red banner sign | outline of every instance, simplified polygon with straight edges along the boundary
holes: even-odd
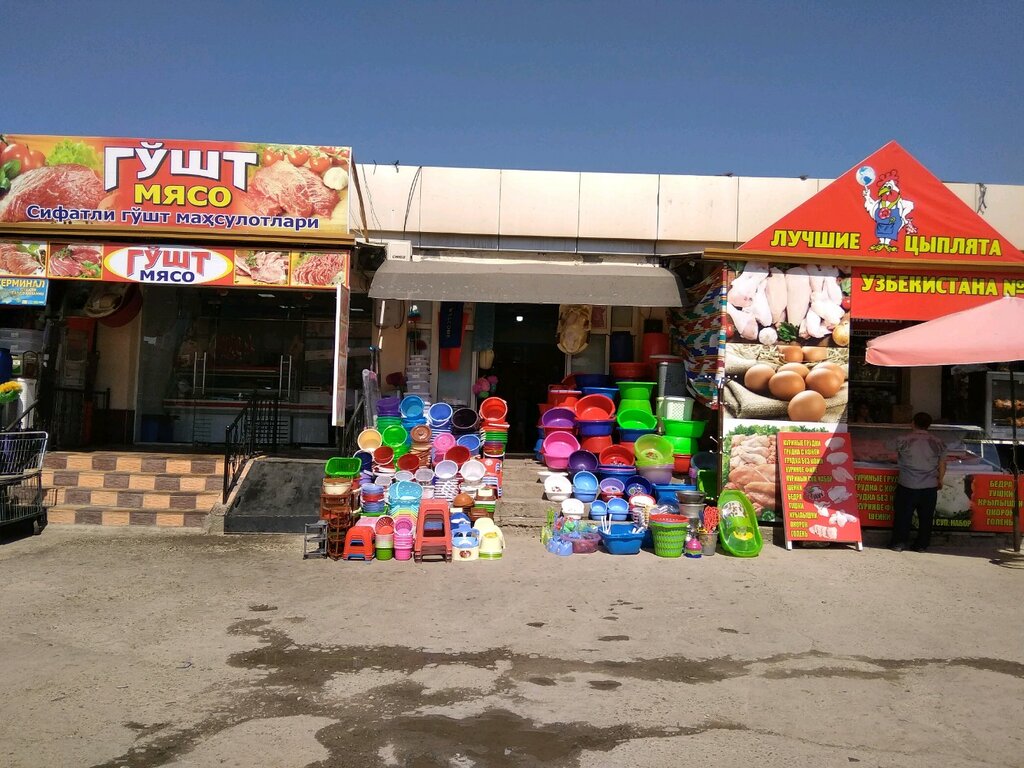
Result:
[[[889,265],[930,264],[968,264],[981,267],[1007,264],[1024,265],[1024,255],[899,145],[892,141],[847,172],[764,231],[741,246],[740,250],[774,254],[823,256],[822,261],[877,262]]]
[[[349,255],[347,251],[301,251],[200,247],[176,245],[143,245],[53,242],[22,242],[0,241],[0,277],[8,276],[169,285],[191,285],[290,288],[309,290],[334,290],[337,286],[348,287]]]
[[[862,267],[855,267],[852,276],[851,303],[852,317],[857,318],[900,320],[928,320],[987,303],[1003,296],[1024,296],[1024,278],[1015,273],[997,272],[952,272],[889,270],[883,271]]]
[[[349,147],[113,138],[5,135],[0,136],[0,231],[17,233],[52,229],[56,224],[73,233],[165,234],[220,239],[286,239],[348,241],[348,177],[351,155]]]
[[[792,542],[809,541],[833,543],[861,543],[859,512],[849,435],[842,434],[798,433],[779,433],[777,439],[783,504],[785,536],[788,548]]]

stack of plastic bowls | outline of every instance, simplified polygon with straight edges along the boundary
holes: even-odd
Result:
[[[634,445],[634,450],[636,457],[636,462],[640,475],[654,484],[671,482],[672,475],[674,470],[673,449],[671,442],[662,437],[652,434],[648,434],[639,438]]]
[[[382,486],[372,483],[361,486],[361,507],[362,513],[368,516],[377,516],[382,514],[385,510],[385,490]]]
[[[435,466],[434,487],[434,496],[437,498],[443,498],[450,502],[455,498],[459,491],[459,487],[460,479],[458,473],[458,466],[455,462],[447,460],[442,460]]]
[[[576,473],[573,479],[573,496],[580,501],[586,503],[590,503],[594,502],[597,496],[599,486],[597,477],[592,473],[588,471],[582,471]]]
[[[480,446],[485,456],[492,458],[502,458],[505,453],[510,425],[507,421],[508,408],[507,404],[503,399],[491,396],[482,401],[479,408],[480,426]]]
[[[451,421],[453,410],[452,406],[443,402],[438,402],[431,405],[427,411],[427,424],[431,429],[433,444],[433,462],[440,461],[445,451],[452,446],[446,443],[450,439],[453,445]],[[437,445],[439,438],[442,439],[443,447],[440,451]],[[440,437],[447,434],[446,438]]]
[[[398,397],[386,397],[377,401],[377,417],[376,424],[377,428],[382,434],[388,427],[395,426],[401,426],[400,400]]]
[[[576,416],[573,409],[565,407],[556,407],[550,409],[543,414],[541,418],[540,426],[542,430],[542,434],[545,439],[553,433],[561,431],[574,433],[576,428]]]
[[[418,458],[420,467],[427,467],[430,462],[430,456],[432,444],[432,433],[430,428],[424,424],[413,427],[410,431],[410,437],[411,443],[410,452]]]
[[[428,422],[425,412],[425,404],[422,398],[416,395],[408,395],[400,401],[401,424],[407,431],[411,431],[415,426],[424,425]]]

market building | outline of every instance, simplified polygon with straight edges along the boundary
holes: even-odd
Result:
[[[610,362],[640,360],[659,353],[687,355],[685,321],[708,277],[721,272],[708,255],[729,254],[829,187],[830,179],[622,174],[360,165],[350,174],[348,148],[7,136],[43,154],[44,187],[76,189],[74,199],[25,197],[25,180],[0,195],[0,236],[7,242],[0,268],[17,289],[5,301],[2,337],[26,386],[21,407],[31,406],[38,359],[53,359],[48,415],[56,441],[69,449],[127,445],[154,451],[170,446],[219,453],[227,430],[256,395],[273,404],[276,440],[281,446],[335,446],[363,391],[360,372],[378,353],[381,391],[419,392],[426,400],[476,404],[475,384],[484,376],[497,377],[496,391],[509,401],[510,451],[534,450],[536,409],[549,385],[577,372],[607,372]],[[958,387],[941,368],[876,372],[846,407],[870,410],[875,421],[902,421],[909,406],[960,421]],[[948,183],[944,187],[1019,250],[1024,244],[1024,186]],[[850,326],[850,379],[869,338],[904,320],[878,315],[877,322]],[[871,251],[887,266],[938,265],[915,254]],[[978,279],[967,244],[945,280]],[[582,344],[564,333],[573,307],[586,307]],[[93,176],[58,178],[53,168],[86,167]],[[970,414],[987,435],[995,427]],[[821,260],[846,268],[848,259]],[[799,245],[805,228],[793,228]]]

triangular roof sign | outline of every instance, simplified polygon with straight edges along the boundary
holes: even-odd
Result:
[[[855,262],[885,262],[902,265],[913,264],[965,263],[977,266],[1024,264],[1024,254],[958,197],[894,140],[866,158],[764,231],[742,245],[739,250],[766,254],[823,256],[833,260]]]

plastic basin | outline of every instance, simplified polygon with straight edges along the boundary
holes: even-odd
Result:
[[[405,445],[409,438],[408,433],[404,427],[398,426],[388,426],[382,433],[382,437],[384,445],[393,448]]]
[[[622,429],[631,430],[644,430],[653,431],[657,425],[657,419],[651,414],[635,409],[619,411],[617,419],[618,426]]]
[[[650,368],[646,363],[624,362],[610,363],[609,368],[612,376],[617,379],[636,379],[648,375]]]
[[[560,431],[549,435],[544,439],[542,450],[546,457],[557,456],[565,459],[565,467],[568,463],[568,458],[574,451],[578,451],[580,447],[579,443],[575,437],[571,433]]]
[[[638,475],[634,475],[627,478],[624,482],[624,489],[627,499],[639,495],[650,495],[654,493],[654,486],[650,481]]]
[[[382,438],[381,433],[377,430],[372,428],[368,428],[361,431],[357,437],[357,444],[360,449],[368,451],[374,450],[382,445]]]
[[[561,407],[573,407],[577,402],[582,393],[578,390],[572,389],[556,388],[554,389],[549,389],[548,396],[548,401],[552,406]]]
[[[573,428],[576,423],[576,417],[575,413],[572,409],[563,407],[554,407],[545,412],[541,417],[541,425],[544,427],[550,427]]]
[[[637,440],[645,436],[653,434],[654,430],[650,429],[625,429],[619,428],[620,444],[626,445],[624,444],[634,445]]]
[[[419,418],[423,416],[424,412],[424,402],[419,396],[413,395],[408,395],[401,400],[400,407],[400,413],[403,418]]]
[[[579,420],[576,425],[577,431],[581,436],[588,437],[611,435],[615,425],[615,421],[611,419],[605,420]]]
[[[698,438],[703,435],[706,425],[706,421],[676,421],[665,419],[663,425],[666,435],[675,437]]]
[[[632,467],[635,463],[635,459],[632,452],[620,446],[614,445],[601,451],[599,457],[601,465],[614,465],[627,466]]]
[[[599,463],[596,455],[589,451],[583,450],[576,450],[569,457],[568,465],[570,470],[579,473],[590,473],[597,469]]]
[[[634,449],[637,465],[661,465],[672,461],[673,446],[667,439],[657,435],[650,434],[639,437],[635,442]]]
[[[612,524],[610,533],[599,532],[603,546],[609,554],[622,555],[631,555],[639,553],[645,534],[645,530],[637,533],[632,532],[633,527],[631,524],[619,525]]]
[[[664,435],[665,439],[671,444],[673,454],[687,454],[692,455],[696,452],[697,444],[697,439],[693,438]]]
[[[577,417],[589,420],[610,419],[614,416],[616,409],[615,404],[613,400],[603,395],[587,395],[578,401],[575,408]]]
[[[673,472],[673,464],[665,465],[652,465],[637,467],[641,476],[649,481],[653,484],[664,484],[671,483]]]
[[[443,426],[449,422],[453,414],[453,409],[449,404],[442,402],[438,402],[431,405],[427,411],[429,422],[434,426]]]
[[[605,449],[612,446],[614,442],[610,434],[606,435],[586,436],[581,441],[581,448],[599,455]]]
[[[591,471],[581,471],[576,473],[573,479],[573,487],[574,493],[578,498],[579,493],[592,493],[596,495],[599,485],[597,477]]]
[[[607,516],[607,504],[602,501],[594,501],[591,505],[589,513],[590,518],[600,520]]]
[[[657,385],[657,382],[627,381],[621,381],[617,383],[620,391],[621,399],[626,400],[632,399],[639,400],[650,400],[653,392]]]
[[[630,410],[637,410],[653,416],[654,412],[649,400],[635,399],[631,399],[627,400],[619,400],[619,412]]]
[[[472,455],[469,449],[464,446],[456,445],[445,452],[444,459],[447,460],[452,461],[459,465],[469,461]]]

